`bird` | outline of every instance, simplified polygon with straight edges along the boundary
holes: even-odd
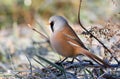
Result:
[[[82,55],[86,56],[91,59],[93,60],[100,65],[107,67],[109,67],[109,64],[107,63],[103,60],[97,56],[90,52],[89,51],[85,46],[83,43],[72,28],[69,24],[67,20],[62,16],[56,15],[54,15],[50,17],[49,20],[49,27],[50,27],[52,34],[51,32],[50,39],[50,43],[53,49],[54,50],[59,54],[63,56],[64,57],[69,58],[67,57],[74,58],[78,56],[78,55]]]

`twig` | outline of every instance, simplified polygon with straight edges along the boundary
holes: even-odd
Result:
[[[30,61],[30,60],[27,55],[25,55],[29,63],[30,67],[30,74],[32,77],[32,65]]]
[[[43,37],[49,42],[49,38],[45,35],[37,30],[38,29],[33,28],[29,23],[28,26],[29,27],[33,30],[39,34]]]
[[[43,27],[43,23],[41,19],[37,14],[36,16],[35,22],[36,20],[36,22],[40,27],[43,32],[43,34],[44,32],[47,37],[48,37],[48,33],[46,31]]]
[[[8,54],[10,61],[11,66],[12,70],[16,70],[14,64],[14,62],[12,61],[12,57],[9,52]]]
[[[82,25],[80,18],[80,11],[82,0],[80,0],[79,8],[78,13],[78,21],[81,27],[87,32],[94,38],[106,49],[107,49],[107,50],[111,55],[117,62],[119,65],[120,63],[117,58],[113,56],[113,54],[101,41],[91,33]]]
[[[84,67],[95,68],[93,67],[98,68],[104,68],[104,67],[98,64],[93,64],[93,65],[89,62],[75,62],[71,64],[68,62],[64,62],[62,63],[65,68],[65,69],[69,69],[77,67],[75,68]],[[117,64],[111,64],[110,67],[113,68],[120,68],[120,66]]]

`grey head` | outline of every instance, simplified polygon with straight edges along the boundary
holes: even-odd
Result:
[[[65,27],[68,23],[66,19],[64,17],[55,15],[55,16],[50,17],[49,22],[52,32],[59,31]]]

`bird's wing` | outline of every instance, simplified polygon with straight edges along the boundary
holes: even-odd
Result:
[[[68,25],[67,24],[64,28],[63,30],[62,28],[61,34],[65,36],[66,40],[70,41],[68,40],[70,40],[74,43],[77,44],[83,48],[87,50],[88,50],[80,39],[72,28]]]
[[[78,36],[75,35],[75,37],[67,34],[64,34],[65,36],[77,42],[79,45],[87,50],[88,50],[83,43],[78,37]]]

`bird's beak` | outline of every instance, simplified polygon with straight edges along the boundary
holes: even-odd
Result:
[[[50,23],[46,23],[47,26],[50,26]]]

